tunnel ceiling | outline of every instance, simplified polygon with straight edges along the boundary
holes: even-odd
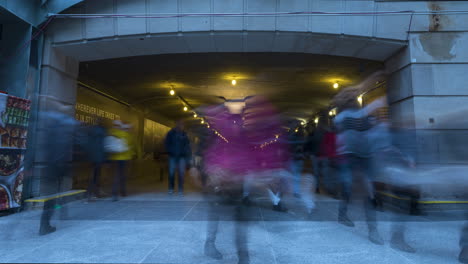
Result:
[[[230,99],[237,99],[259,94],[267,96],[285,115],[300,118],[308,118],[318,110],[327,106],[330,99],[337,91],[331,87],[336,80],[341,87],[359,82],[370,73],[381,67],[379,62],[350,58],[308,54],[291,53],[208,53],[206,54],[175,54],[133,57],[87,62],[80,63],[80,81],[111,94],[131,104],[144,106],[149,110],[171,119],[190,118],[189,114],[183,112],[181,101],[169,95],[171,86],[195,108],[203,105],[221,103],[220,96]],[[237,79],[237,85],[230,84],[232,79]]]

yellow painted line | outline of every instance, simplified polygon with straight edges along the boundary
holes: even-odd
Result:
[[[418,203],[425,204],[468,204],[468,201],[417,201]],[[380,193],[386,196],[401,200],[405,200],[409,201],[411,199],[407,198],[401,197],[388,193],[379,191],[378,193]]]
[[[418,203],[427,204],[468,204],[468,201],[418,201]]]
[[[397,196],[389,193],[378,191],[378,193],[391,197],[396,199],[405,200],[410,200],[410,199]]]
[[[73,192],[57,195],[54,196],[41,199],[30,199],[24,201],[26,202],[45,202],[50,200],[59,198],[73,195],[86,192],[86,190],[78,190]]]

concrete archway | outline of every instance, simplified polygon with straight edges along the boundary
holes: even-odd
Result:
[[[464,137],[463,133],[468,127],[464,124],[446,124],[437,122],[449,109],[462,111],[468,100],[468,91],[444,86],[448,82],[453,83],[453,87],[461,87],[468,81],[466,74],[457,74],[451,79],[448,72],[463,73],[468,69],[468,55],[462,48],[468,41],[464,20],[450,15],[441,15],[445,24],[434,29],[432,15],[415,16],[412,21],[410,13],[388,16],[382,16],[371,13],[377,11],[421,10],[426,11],[445,9],[463,9],[465,3],[436,4],[437,6],[423,2],[401,2],[294,0],[263,1],[259,0],[235,1],[205,0],[201,1],[112,0],[84,1],[62,12],[68,14],[105,14],[101,17],[71,18],[57,18],[48,29],[42,71],[42,94],[52,94],[69,103],[75,104],[76,84],[80,62],[110,59],[123,57],[168,54],[230,52],[277,52],[306,53],[350,57],[378,61],[384,63],[390,75],[388,84],[391,109],[396,120],[409,120],[409,124],[416,130],[417,153],[433,153],[433,155],[423,155],[422,163],[444,163],[463,162],[458,155],[452,154],[455,143]],[[356,11],[371,12],[366,15],[303,16],[261,15],[246,16],[218,17],[216,13],[262,13],[293,12],[298,10],[347,12]],[[170,13],[176,14],[171,18],[132,18],[114,16],[122,14],[159,14],[166,16]],[[204,16],[190,17],[178,16],[186,13],[204,13]],[[47,102],[42,101],[40,108],[47,108]],[[467,153],[457,148],[456,153]],[[461,32],[453,33],[454,28]]]

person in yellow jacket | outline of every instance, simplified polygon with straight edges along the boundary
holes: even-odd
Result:
[[[119,198],[119,188],[120,190],[120,195],[124,197],[126,196],[126,187],[127,171],[128,161],[134,158],[136,154],[134,140],[130,132],[131,125],[126,124],[119,120],[113,121],[113,126],[108,132],[109,136],[119,139],[115,141],[116,149],[120,149],[120,151],[115,151],[109,154],[109,160],[115,163],[116,169],[117,170],[114,176],[113,187],[112,189],[113,201],[117,201]]]

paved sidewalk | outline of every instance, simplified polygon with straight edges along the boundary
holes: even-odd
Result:
[[[57,232],[44,236],[37,236],[40,212],[30,211],[8,216],[0,217],[0,262],[5,263],[17,262],[28,263],[231,263],[238,263],[234,241],[233,207],[228,205],[223,206],[218,238],[215,244],[225,257],[220,262],[204,256],[203,247],[206,234],[208,203],[198,194],[190,194],[184,197],[172,196],[165,194],[143,194],[125,198],[117,202],[103,199],[88,204],[81,201],[74,202],[57,211],[53,223],[57,228]],[[403,253],[390,248],[389,244],[392,213],[387,211],[378,213],[380,232],[386,243],[384,246],[377,246],[368,241],[366,227],[360,202],[356,200],[350,208],[350,218],[355,220],[356,227],[350,228],[337,223],[337,201],[330,198],[318,196],[317,210],[311,218],[306,215],[303,208],[297,205],[295,198],[287,198],[286,203],[290,210],[286,213],[273,212],[265,199],[260,199],[252,209],[248,236],[251,263],[396,263],[400,264],[423,263],[457,263],[459,234],[464,221],[462,212],[430,214],[425,216],[411,217],[407,225],[407,241],[418,250],[415,254]]]

